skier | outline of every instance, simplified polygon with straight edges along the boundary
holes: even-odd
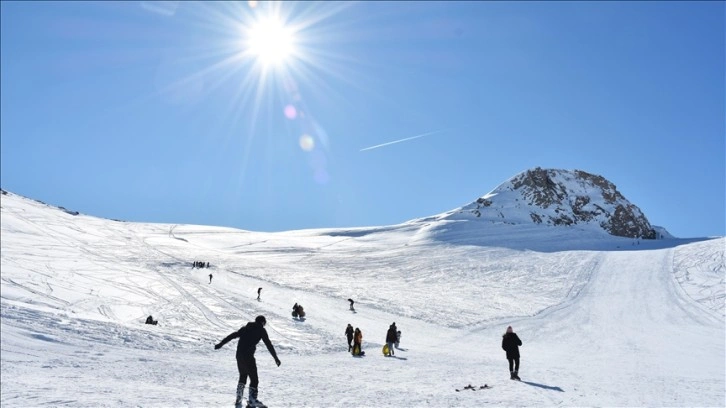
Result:
[[[210,272],[209,277],[209,284],[211,284],[213,276]]]
[[[393,356],[394,354],[393,348],[394,344],[396,341],[396,337],[397,329],[396,331],[395,321],[389,328],[386,335],[386,343],[388,346],[388,352],[387,356]]]
[[[522,342],[514,331],[511,326],[508,326],[502,340],[502,349],[506,351],[506,357],[509,363],[510,377],[511,380],[521,380],[518,374],[520,359],[519,346],[521,346]]]
[[[262,288],[260,287],[257,292],[258,294],[257,299],[258,301],[262,300],[260,298]]]
[[[219,349],[226,343],[235,338],[239,338],[236,355],[237,365],[239,373],[239,378],[237,386],[235,408],[241,408],[241,404],[247,379],[249,375],[250,381],[248,403],[248,407],[261,408],[267,408],[257,398],[259,381],[257,371],[256,361],[254,355],[257,345],[261,339],[279,367],[281,363],[279,359],[264,327],[266,324],[266,319],[263,315],[258,315],[253,323],[251,321],[237,331],[230,334],[219,343],[214,346],[215,350]]]
[[[354,335],[354,340],[352,354],[355,356],[361,356],[365,354],[366,353],[362,351],[362,333],[360,329],[359,328],[355,328]]]
[[[351,324],[348,324],[345,333],[347,338],[348,346],[348,352],[351,352],[352,348],[352,343],[354,334],[354,330]]]
[[[350,303],[350,309],[351,311],[355,311],[354,306],[354,302],[350,297],[348,300]]]

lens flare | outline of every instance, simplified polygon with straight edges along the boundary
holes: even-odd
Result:
[[[309,152],[313,150],[315,146],[315,143],[313,137],[307,134],[304,134],[300,137],[299,142],[300,148],[304,151],[305,151]]]
[[[284,109],[284,114],[287,119],[294,120],[297,116],[297,109],[292,105],[287,104]]]

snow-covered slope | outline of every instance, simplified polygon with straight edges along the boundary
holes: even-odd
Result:
[[[525,224],[540,224],[554,226],[577,226],[581,228],[594,228],[615,236],[650,239],[667,237],[664,230],[658,234],[638,207],[629,202],[617,189],[614,184],[602,177],[578,170],[542,169],[538,167],[518,174],[474,202],[445,214],[446,219],[477,219],[488,223]]]
[[[212,345],[260,313],[267,316],[269,333],[283,364],[277,369],[264,347],[258,347],[257,359],[261,377],[260,398],[271,406],[359,407],[384,405],[398,407],[441,406],[723,406],[725,397],[724,280],[724,238],[643,240],[611,236],[595,229],[547,228],[542,225],[495,223],[484,229],[467,220],[433,217],[392,226],[262,233],[208,226],[128,223],[101,219],[63,210],[9,193],[1,196],[0,269],[2,406],[231,406],[237,379],[233,343],[215,352]],[[522,339],[522,383],[510,382],[500,341],[505,327],[511,323]],[[348,322],[364,331],[364,359],[349,356],[343,332]],[[402,343],[394,358],[384,358],[380,352],[388,325],[394,320],[402,331]],[[292,319],[289,312],[294,302],[304,305],[309,318],[303,322]],[[468,384],[494,386],[489,390],[455,392]],[[159,320],[159,327],[142,324],[149,313]],[[210,262],[210,269],[190,268],[194,260]],[[356,313],[349,312],[347,298],[356,299]],[[256,300],[258,286],[263,288],[261,302]]]

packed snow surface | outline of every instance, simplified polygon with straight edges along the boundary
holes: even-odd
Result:
[[[2,407],[57,406],[211,407],[232,406],[238,377],[235,361],[236,339],[217,351],[213,345],[261,313],[267,317],[267,330],[283,364],[278,368],[262,343],[256,353],[260,377],[259,398],[271,407],[698,406],[726,406],[724,238],[637,240],[615,237],[590,229],[472,222],[434,217],[391,226],[264,233],[217,227],[120,222],[79,215],[9,193],[2,196],[1,279]],[[500,338],[510,324],[522,340],[520,382],[511,381]],[[344,331],[348,322],[362,330],[365,358],[354,358],[348,353]],[[386,330],[394,321],[403,334],[394,358],[381,355]],[[307,320],[292,319],[292,304],[303,304]],[[210,262],[210,268],[191,268],[194,261]],[[462,390],[469,383],[477,388],[487,383],[492,389]],[[143,324],[149,314],[160,322],[157,326]],[[354,298],[356,312],[349,311],[348,298]]]

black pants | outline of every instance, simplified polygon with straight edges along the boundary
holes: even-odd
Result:
[[[509,366],[509,371],[517,371],[518,373],[519,367],[520,360],[519,357],[515,357],[517,358],[508,358]],[[513,368],[514,365],[514,370]]]
[[[239,383],[244,384],[247,382],[248,376],[250,380],[250,388],[257,389],[259,381],[257,372],[256,361],[253,354],[248,356],[237,356],[237,365],[239,373]]]
[[[347,337],[349,347],[348,351],[351,351],[352,347],[353,338],[354,337],[351,336]]]

